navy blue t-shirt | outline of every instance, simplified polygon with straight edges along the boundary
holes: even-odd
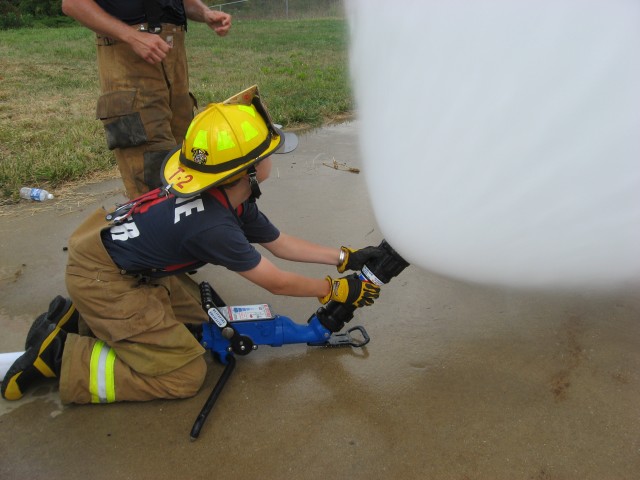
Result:
[[[230,208],[219,190],[214,189],[189,198],[181,198],[171,195],[143,208],[126,222],[103,230],[101,235],[105,247],[118,267],[132,273],[139,272],[153,276],[164,276],[197,268],[208,263],[223,266],[233,271],[241,272],[256,268],[262,257],[251,243],[267,243],[278,239],[280,232],[257,207],[254,202],[245,202],[235,211]]]
[[[146,23],[147,18],[143,0],[96,0],[96,3],[104,10],[111,15],[130,25]],[[186,24],[186,17],[182,0],[155,0],[159,3],[162,13],[161,22],[182,25]]]

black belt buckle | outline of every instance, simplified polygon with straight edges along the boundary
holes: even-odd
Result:
[[[162,31],[162,25],[160,24],[153,25],[149,24],[145,25],[146,24],[141,24],[138,29],[140,31],[149,33],[154,34],[160,34]]]

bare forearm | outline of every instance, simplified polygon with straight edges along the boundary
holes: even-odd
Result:
[[[319,245],[285,233],[281,233],[280,237],[273,242],[262,245],[277,257],[288,260],[308,263],[312,263],[328,265],[338,265],[340,253],[340,249]]]
[[[186,15],[188,19],[199,22],[204,22],[206,12],[210,9],[200,0],[186,0],[183,2],[184,6]]]
[[[135,29],[108,13],[92,0],[63,0],[62,7],[64,13],[78,21],[95,32],[121,41],[129,45],[135,53],[150,64],[154,64],[162,61],[171,47],[159,35],[152,35]]]
[[[238,273],[248,280],[276,295],[284,295],[302,297],[324,297],[329,293],[330,285],[326,279],[320,279],[312,278],[292,272],[281,270],[267,259],[263,257],[258,266],[248,271]]]
[[[272,285],[269,291],[276,295],[283,295],[297,297],[325,297],[329,292],[330,287],[329,282],[325,279],[316,279],[308,277],[291,272],[284,272],[281,283]]]
[[[132,28],[125,23],[109,14],[92,0],[62,0],[62,10],[64,14],[74,19],[86,27],[95,32],[104,35],[129,43],[131,35],[136,32]]]
[[[220,36],[225,36],[228,32],[231,26],[231,16],[228,14],[218,10],[212,10],[200,0],[184,0],[185,13],[188,19],[198,22],[202,22],[205,23]]]

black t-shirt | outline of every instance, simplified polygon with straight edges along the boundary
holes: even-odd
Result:
[[[213,189],[189,198],[179,198],[171,195],[142,208],[140,212],[133,214],[128,222],[102,230],[102,240],[107,250],[118,267],[132,273],[139,272],[153,276],[164,276],[197,268],[207,263],[224,266],[230,270],[240,272],[249,270],[257,266],[262,257],[251,243],[267,243],[278,239],[280,232],[257,207],[255,203],[245,202],[235,211],[229,208],[225,198],[218,189]]]
[[[108,13],[128,24],[133,25],[147,22],[147,16],[143,0],[95,0],[98,5]],[[160,21],[163,23],[169,23],[179,25],[186,25],[186,17],[182,0],[155,0],[160,6],[163,12]]]

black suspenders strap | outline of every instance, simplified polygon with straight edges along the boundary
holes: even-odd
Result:
[[[148,27],[148,32],[156,34],[160,33],[162,30],[161,21],[163,13],[162,8],[160,4],[157,0],[143,0],[143,3],[147,19]]]

